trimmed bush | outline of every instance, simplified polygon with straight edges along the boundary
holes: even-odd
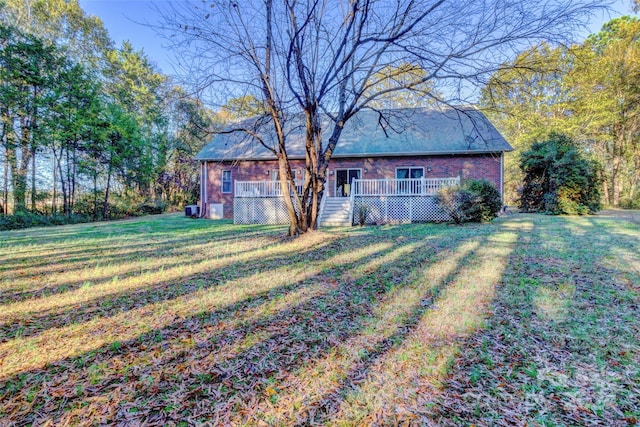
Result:
[[[437,200],[439,205],[453,220],[457,224],[468,222],[488,222],[494,219],[499,213],[502,205],[500,193],[491,182],[483,179],[479,180],[469,180],[461,187],[452,187],[446,188],[440,191],[437,196]]]
[[[480,222],[490,222],[500,213],[502,206],[502,199],[500,193],[493,183],[485,179],[481,179],[477,180],[467,180],[464,184],[464,188],[471,193],[476,196],[475,201],[474,212],[475,218],[471,221]]]
[[[437,197],[437,201],[439,205],[453,220],[457,224],[459,224],[470,221],[470,217],[474,215],[473,210],[475,195],[464,189],[459,187],[449,187],[439,191]]]

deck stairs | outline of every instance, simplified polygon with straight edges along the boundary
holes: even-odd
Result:
[[[318,225],[321,227],[340,226],[352,226],[352,212],[351,199],[347,197],[326,197],[320,212]]]

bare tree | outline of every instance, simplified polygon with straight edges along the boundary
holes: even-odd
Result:
[[[519,0],[300,0],[215,0],[206,2],[174,4],[164,12],[165,20],[163,28],[175,43],[194,85],[198,90],[229,97],[252,95],[262,102],[276,138],[276,144],[268,144],[258,139],[278,157],[282,189],[291,222],[290,235],[316,228],[317,216],[327,177],[327,167],[346,123],[360,110],[373,107],[389,93],[421,87],[427,84],[435,90],[428,92],[433,102],[455,105],[470,101],[488,78],[519,50],[541,41],[564,42],[606,2],[594,0],[551,0],[543,2]],[[306,170],[302,195],[291,194],[287,189],[293,181],[287,150],[286,120],[303,115],[306,139]],[[391,65],[410,64],[421,70],[420,78],[398,79],[395,85],[384,84]],[[321,126],[321,121],[327,117],[330,125]],[[250,129],[239,129],[255,136]]]

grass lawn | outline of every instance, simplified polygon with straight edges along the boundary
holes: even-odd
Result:
[[[640,417],[640,213],[611,212],[589,217],[557,217],[517,214],[497,219],[493,224],[460,226],[428,224],[328,229],[295,239],[285,238],[283,227],[245,226],[165,215],[126,221],[0,232],[0,425],[275,425],[634,425]]]

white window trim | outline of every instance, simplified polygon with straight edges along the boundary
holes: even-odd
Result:
[[[221,173],[221,193],[224,194],[231,194],[233,190],[233,186],[232,171],[229,169],[223,169]],[[224,188],[225,181],[224,178],[225,172],[229,172],[229,191],[225,191]]]
[[[399,178],[398,177],[398,170],[401,169],[408,169],[409,171],[409,175],[407,179],[411,178],[411,169],[421,169],[422,171],[422,176],[424,179],[425,175],[425,168],[422,166],[403,166],[399,167],[395,167],[395,174],[394,178],[397,179],[401,179]]]
[[[337,173],[338,171],[347,170],[345,171],[354,170],[359,170],[361,179],[363,179],[364,173],[364,168],[336,168],[335,170],[334,168],[333,192],[334,196],[337,195]]]
[[[279,170],[274,168],[271,172],[270,177],[272,181],[279,181]],[[294,177],[294,181],[303,181],[297,177],[298,173],[298,169],[296,168],[292,168],[292,174]],[[304,177],[304,169],[299,169],[302,174]]]

